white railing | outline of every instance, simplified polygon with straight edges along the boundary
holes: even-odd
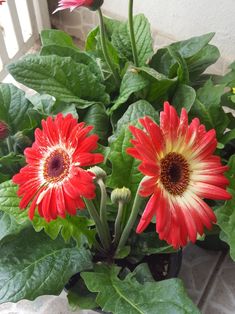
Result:
[[[7,75],[6,65],[16,60],[22,56],[34,45],[35,41],[39,38],[39,34],[42,29],[50,27],[50,23],[48,9],[46,0],[8,0],[0,6],[0,81],[2,81]]]

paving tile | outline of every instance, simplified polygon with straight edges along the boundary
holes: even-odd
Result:
[[[202,314],[212,314],[216,313],[221,314],[235,314],[235,264],[228,255],[227,255],[221,265],[217,273],[215,275],[215,279],[211,287],[205,302],[202,307]]]
[[[184,283],[189,295],[196,304],[198,304],[203,294],[205,288],[213,272],[220,257],[221,253],[219,252],[205,250],[195,245],[188,245],[183,252],[183,258],[181,270],[179,276],[184,282]]]

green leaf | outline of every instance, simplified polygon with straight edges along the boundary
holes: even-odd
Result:
[[[88,124],[94,126],[94,128],[92,132],[98,135],[100,140],[103,141],[107,141],[108,133],[109,135],[110,127],[109,118],[106,112],[105,106],[98,104],[92,106],[87,109],[85,115],[84,115],[82,120]]]
[[[14,217],[4,212],[0,211],[0,241],[7,236],[10,235],[18,234],[20,231],[24,229],[30,225],[30,221],[26,221],[20,225]]]
[[[43,56],[52,55],[56,55],[62,57],[71,57],[75,62],[79,64],[80,63],[87,65],[91,72],[95,74],[100,80],[101,81],[103,81],[103,76],[100,68],[97,63],[95,59],[87,53],[82,51],[78,51],[78,50],[71,47],[64,47],[56,45],[50,45],[42,48],[39,55]]]
[[[207,129],[212,129],[212,128],[216,129],[217,135],[218,138],[222,137],[225,130],[229,123],[229,120],[222,107],[221,102],[221,98],[224,92],[225,85],[213,85],[212,81],[208,80],[202,88],[198,89],[197,93],[197,97],[194,105],[191,111],[192,115],[199,117],[201,122],[206,125]]]
[[[131,250],[131,247],[129,246],[125,246],[123,247],[117,252],[115,254],[114,258],[117,259],[123,259],[129,255]]]
[[[18,155],[14,153],[10,153],[10,154],[4,156],[0,158],[0,172],[6,175],[8,174],[12,176],[13,175],[17,173],[25,164],[25,159],[23,155]]]
[[[150,25],[146,17],[142,14],[141,14],[134,17],[134,28],[136,44],[138,58],[139,62],[139,66],[145,65],[153,53],[152,41],[151,34]],[[133,61],[133,58],[131,46],[129,28],[128,23],[123,23],[116,27],[112,35],[112,42],[114,46],[117,50],[121,57],[129,61]]]
[[[196,97],[196,93],[194,89],[188,85],[180,84],[177,88],[172,100],[172,103],[176,109],[179,114],[180,112],[183,107],[189,112],[191,108],[195,101]]]
[[[78,117],[75,104],[69,104],[59,101],[55,101],[57,100],[53,97],[49,95],[44,94],[42,95],[38,94],[34,94],[34,95],[28,97],[32,104],[33,104],[33,108],[44,118],[48,117],[49,116],[54,116],[58,114],[58,113],[62,113],[64,115],[71,113],[76,120]]]
[[[200,314],[197,308],[187,296],[182,283],[179,279],[172,279],[159,282],[148,282],[141,284],[134,278],[132,274],[129,275],[123,280],[118,279],[119,267],[111,267],[100,265],[95,272],[83,272],[81,275],[90,291],[99,293],[98,294],[96,301],[104,311],[111,312],[114,314],[121,314],[125,313],[136,314],[163,314],[167,313],[182,314],[182,313],[189,314]]]
[[[215,211],[215,213],[217,217],[217,223],[221,230],[220,235],[221,240],[222,240],[229,244],[230,248],[230,254],[233,260],[235,261],[235,210],[234,212],[235,204],[235,155],[234,155],[230,157],[228,164],[229,169],[226,173],[226,177],[228,178],[230,182],[229,187],[229,191],[232,195],[232,199],[228,201],[222,206]]]
[[[176,252],[171,245],[168,244],[164,241],[160,240],[156,232],[146,232],[148,233],[144,233],[136,235],[134,234],[131,239],[131,243],[130,243],[132,251],[131,254],[135,256],[139,256],[139,255],[143,256],[155,254],[166,253],[172,253]]]
[[[96,27],[90,31],[87,36],[85,44],[85,50],[89,52],[90,51],[94,51],[96,49],[97,43],[97,38],[96,38],[99,32],[99,27]]]
[[[219,49],[215,46],[211,45],[208,45],[205,47],[195,55],[189,59],[187,61],[188,67],[190,74],[190,81],[194,81],[196,77],[203,73],[209,66],[213,64],[219,59],[220,55]]]
[[[126,149],[131,146],[130,141],[132,137],[131,133],[128,128],[123,128],[118,137],[110,146],[110,153],[108,157],[112,164],[112,173],[107,179],[106,183],[108,187],[115,188],[121,188],[124,186],[130,189],[133,197],[135,194],[137,189],[140,182],[142,178],[142,174],[138,170],[139,161],[134,158],[126,154]]]
[[[118,98],[113,106],[110,111],[110,113],[114,111],[119,108],[122,104],[126,102],[133,93],[142,91],[145,87],[147,87],[149,83],[148,80],[143,77],[138,71],[133,68],[129,68],[125,74],[121,83],[120,92],[120,94]]]
[[[36,55],[32,56],[28,56],[10,65],[9,70],[15,79],[25,85],[35,90],[41,94],[48,94],[62,101],[71,103],[72,101],[81,107],[86,107],[92,104],[88,102],[101,102],[107,104],[109,101],[109,97],[105,92],[105,86],[101,84],[95,75],[90,70],[87,65],[74,62],[70,57],[61,57],[53,55],[49,56],[41,56]]]
[[[225,133],[221,139],[220,140],[224,145],[227,144],[231,141],[235,139],[235,129],[231,130]]]
[[[12,183],[11,179],[10,181],[7,181],[0,184],[0,210],[12,216],[16,219],[19,224],[29,221],[28,215],[26,210],[20,210],[19,208],[19,204],[20,200],[18,196],[17,195],[18,186]]]
[[[74,242],[66,244],[59,238],[53,241],[48,238],[44,233],[36,233],[32,228],[28,228],[17,235],[8,237],[1,246],[0,251],[0,275],[1,279],[0,284],[0,303],[9,302],[16,302],[23,299],[33,300],[40,295],[59,295],[63,289],[65,284],[72,275],[83,270],[87,270],[92,268],[91,255],[83,247],[77,248]]]
[[[155,282],[155,281],[152,275],[148,265],[147,263],[141,263],[134,269],[133,274],[132,272],[134,278],[140,283],[143,284],[147,282]]]
[[[177,78],[171,79],[168,78],[164,75],[160,73],[151,68],[143,67],[141,68],[136,68],[140,75],[141,74],[143,78],[148,80],[149,83],[147,88],[146,89],[146,95],[145,99],[150,102],[163,101],[168,98],[168,92],[175,88],[177,82]]]
[[[32,105],[26,97],[24,92],[11,84],[5,84],[1,83],[0,86],[0,120],[5,121],[9,125],[11,134],[13,134],[20,130],[23,130],[31,127],[31,121],[28,112],[29,109],[32,108]]]
[[[177,50],[171,46],[170,46],[166,49],[168,49],[169,53],[174,60],[175,60],[178,65],[178,67],[176,67],[177,72],[175,74],[173,73],[169,76],[173,77],[177,74],[179,82],[183,84],[188,84],[189,82],[189,73],[186,61],[185,60]]]
[[[66,33],[60,30],[50,29],[46,29],[48,30],[43,30],[40,35],[42,43],[43,46],[54,45],[65,47],[71,47],[77,49],[75,50],[79,50],[77,46],[73,43],[72,37],[70,36]]]
[[[90,245],[94,242],[95,230],[91,230],[90,227],[94,225],[94,222],[85,217],[79,216],[68,216],[64,219],[59,217],[55,220],[48,223],[42,218],[36,215],[32,221],[34,229],[38,232],[44,229],[45,233],[52,239],[55,240],[60,233],[65,241],[65,242],[69,242],[72,238],[76,240],[78,245],[81,245],[84,235]]]
[[[109,138],[109,142],[112,142],[117,139],[117,137],[120,133],[123,128],[125,127],[127,128],[129,124],[131,124],[141,118],[145,116],[148,116],[153,118],[153,120],[158,121],[159,117],[158,113],[153,107],[150,103],[144,100],[140,100],[130,105],[126,111],[120,119],[118,120],[114,134]]]
[[[195,85],[195,80],[197,81],[199,75],[205,71],[208,66],[216,62],[219,57],[219,50],[214,46],[208,44],[213,37],[215,33],[211,33],[200,36],[191,38],[187,40],[174,43],[165,48],[159,49],[153,57],[150,63],[151,67],[160,72],[166,75],[171,78],[176,75],[177,68],[176,63],[178,63],[180,67],[179,69],[181,73],[178,73],[181,77],[183,73],[183,79],[180,80],[187,83],[189,78],[190,78],[191,83]],[[176,52],[174,56],[171,52],[172,50]]]
[[[98,305],[95,300],[96,298],[96,294],[90,292],[85,285],[85,284],[82,278],[79,278],[79,279],[76,283],[68,292],[67,296],[70,308],[74,311],[78,310],[79,307],[79,309],[83,309],[85,310],[98,308]]]
[[[225,203],[225,205],[217,209],[215,212],[217,219],[217,223],[221,229],[225,236],[223,236],[222,240],[228,243],[230,247],[230,253],[231,257],[235,262],[235,210],[234,212],[235,204],[235,190],[229,190],[230,194],[231,193],[233,198]],[[234,186],[234,181],[231,181],[232,186]],[[233,159],[233,169],[234,167],[234,157]],[[235,176],[232,174],[231,179]]]

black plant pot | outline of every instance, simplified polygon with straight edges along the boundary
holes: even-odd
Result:
[[[220,251],[227,251],[229,247],[228,244],[223,241],[219,238],[219,234],[210,234],[206,235],[204,240],[202,241],[198,241],[197,240],[196,245],[202,248],[207,250]]]

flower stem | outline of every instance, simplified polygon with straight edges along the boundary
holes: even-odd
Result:
[[[86,205],[88,211],[91,217],[94,221],[96,226],[97,232],[101,241],[102,244],[106,250],[108,250],[110,246],[102,225],[100,218],[94,205],[92,201],[84,198],[84,201]]]
[[[97,184],[99,185],[101,192],[100,212],[100,218],[104,231],[109,242],[110,245],[111,241],[111,238],[109,230],[109,228],[107,220],[107,213],[106,208],[107,198],[107,194],[106,190],[105,185],[102,179],[98,179]]]
[[[115,222],[115,227],[114,240],[114,244],[117,245],[119,240],[120,240],[121,232],[122,229],[121,224],[122,217],[123,215],[124,203],[120,201],[118,207],[118,212]]]
[[[137,50],[135,38],[134,28],[133,15],[133,0],[129,0],[129,16],[128,20],[129,24],[129,28],[131,43],[133,57],[135,66],[137,67],[139,66]]]
[[[121,237],[116,251],[118,252],[121,248],[123,248],[127,241],[137,218],[143,198],[139,195],[139,193],[141,186],[142,181],[141,181],[138,188],[132,208],[130,216],[124,229]]]
[[[6,140],[9,153],[13,152],[14,150],[12,140],[10,135],[9,135]]]
[[[101,45],[105,60],[109,67],[113,75],[117,87],[119,87],[120,83],[120,77],[118,72],[115,66],[110,58],[107,47],[106,37],[106,33],[105,28],[104,21],[101,9],[100,8],[96,11],[98,11],[100,23],[100,29],[101,41]]]

